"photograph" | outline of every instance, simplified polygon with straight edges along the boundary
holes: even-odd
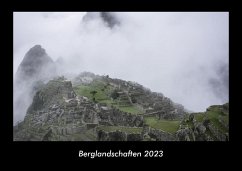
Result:
[[[82,12],[35,12],[13,11],[13,141],[169,141],[223,141],[229,141],[229,12],[222,11],[196,12],[113,12],[106,11]]]

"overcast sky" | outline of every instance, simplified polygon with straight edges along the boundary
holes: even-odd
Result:
[[[148,13],[144,12],[116,13],[116,15],[121,24],[113,28],[107,27],[100,17],[86,23],[81,20],[86,13],[82,12],[78,13],[26,13],[18,12],[14,14],[14,73],[16,73],[17,68],[27,51],[36,44],[40,44],[54,61],[61,57],[65,60],[65,65],[63,69],[65,72],[76,73],[84,71],[89,71],[99,75],[107,74],[111,77],[137,82],[154,91],[159,92],[170,98],[175,102],[183,104],[188,109],[194,111],[204,111],[209,105],[225,103],[228,99],[228,54],[229,50],[228,33],[228,18],[229,14],[225,12],[188,13],[156,12]]]

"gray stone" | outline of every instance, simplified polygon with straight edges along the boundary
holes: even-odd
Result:
[[[114,132],[109,132],[108,135],[108,140],[111,141],[126,141],[127,139],[127,134],[124,132],[122,132],[118,130]]]
[[[127,137],[127,141],[142,141],[143,139],[141,134],[137,134],[136,132],[136,134],[134,133],[132,134],[128,134]]]
[[[203,124],[199,123],[200,124],[195,125],[195,129],[197,129],[198,133],[203,134],[205,133],[206,129],[206,128]]]
[[[99,130],[97,134],[98,136],[97,137],[98,141],[107,141],[108,139],[108,133],[102,130]]]

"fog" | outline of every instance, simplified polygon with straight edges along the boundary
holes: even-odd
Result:
[[[40,44],[54,61],[61,59],[63,63],[59,74],[68,73],[79,73],[83,71],[89,71],[101,75],[107,74],[111,77],[137,82],[154,91],[162,93],[175,102],[181,104],[187,109],[193,111],[204,111],[209,105],[226,103],[228,100],[228,63],[229,55],[228,28],[229,22],[228,18],[229,14],[225,12],[189,12],[185,13],[161,12],[118,12],[114,14],[117,20],[117,26],[113,20],[111,25],[102,17],[95,15],[85,20],[86,12],[80,12],[69,13],[69,12],[58,13],[44,12],[45,13],[36,12],[32,13],[14,12],[14,75],[18,67],[27,51],[36,44]]]

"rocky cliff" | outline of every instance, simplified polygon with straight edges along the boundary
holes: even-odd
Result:
[[[229,103],[227,103],[223,105],[217,105],[211,106],[207,108],[206,112],[196,113],[192,113],[188,115],[184,116],[184,117],[181,121],[180,127],[178,131],[177,132],[177,139],[183,141],[228,141],[229,139]]]
[[[23,119],[26,113],[26,111],[32,100],[34,95],[39,88],[43,85],[43,83],[54,77],[56,74],[56,70],[55,65],[51,58],[48,55],[45,50],[40,45],[36,45],[30,49],[25,55],[22,61],[19,66],[15,75],[14,86],[14,120],[15,122]]]
[[[32,80],[40,80],[48,78],[55,74],[55,67],[54,63],[43,48],[39,45],[36,45],[30,49],[25,55],[23,59],[18,68],[16,75],[16,82],[20,82]]]

